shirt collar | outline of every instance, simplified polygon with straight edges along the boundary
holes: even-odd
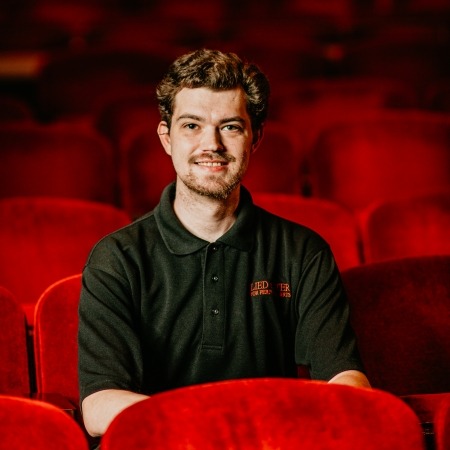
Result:
[[[175,182],[165,188],[162,194],[160,202],[155,209],[155,218],[162,237],[167,247],[171,253],[179,255],[185,255],[193,253],[207,246],[209,242],[195,236],[185,229],[175,214],[173,208],[173,201],[175,197]],[[254,205],[250,194],[245,188],[241,186],[240,201],[237,212],[238,215],[236,221],[230,229],[216,241],[226,245],[231,246],[243,251],[250,251],[254,243],[254,234],[256,209]]]

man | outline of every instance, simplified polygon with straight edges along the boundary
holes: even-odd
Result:
[[[348,325],[348,310],[338,271],[328,245],[311,230],[276,217],[253,205],[250,194],[240,185],[252,155],[261,139],[268,106],[269,87],[267,79],[256,66],[243,63],[236,55],[200,49],[177,59],[158,87],[157,93],[162,119],[157,129],[164,149],[171,158],[177,174],[176,183],[166,188],[156,209],[131,225],[104,238],[93,250],[85,267],[80,307],[79,346],[80,392],[84,420],[88,432],[94,436],[102,435],[113,418],[124,408],[157,392],[191,384],[234,378],[270,376],[296,377],[297,365],[308,365],[312,378],[357,386],[369,386],[360,364],[353,334]]]

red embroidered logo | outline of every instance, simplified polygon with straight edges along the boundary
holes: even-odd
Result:
[[[279,297],[286,298],[291,298],[291,292],[289,283],[276,283],[270,282],[266,280],[262,280],[251,283],[250,290],[250,294],[252,297],[259,296],[265,296],[274,294]]]

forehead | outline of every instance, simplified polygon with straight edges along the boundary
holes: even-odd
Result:
[[[227,115],[231,112],[247,117],[247,104],[245,94],[242,88],[238,88],[226,90],[212,90],[208,88],[184,88],[175,95],[173,116],[190,113],[202,116],[202,115],[212,114],[217,115],[222,113]]]

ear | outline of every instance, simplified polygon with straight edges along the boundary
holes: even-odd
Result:
[[[171,155],[171,145],[170,130],[166,122],[165,121],[161,121],[158,125],[157,130],[161,143],[165,151],[168,155]]]
[[[263,129],[264,129],[262,125],[254,134],[253,138],[252,149],[252,153],[254,153],[257,149],[259,145],[262,140],[264,132]]]

